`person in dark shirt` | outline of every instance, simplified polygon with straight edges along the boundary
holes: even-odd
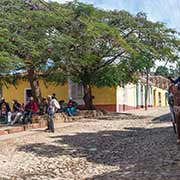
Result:
[[[46,98],[42,98],[42,101],[39,106],[39,111],[42,116],[44,114],[47,113],[48,103],[46,100]]]
[[[22,123],[23,113],[23,107],[22,106],[17,100],[13,100],[12,102],[13,106],[13,111],[12,116],[13,118],[11,119],[13,119],[11,123],[11,125],[12,125],[18,122],[21,123]]]
[[[56,94],[54,92],[52,95],[52,99],[56,99],[57,101]]]
[[[12,101],[13,105],[13,112],[18,112],[22,110],[21,105],[17,100],[14,100]]]
[[[4,98],[1,98],[0,105],[0,110],[6,113],[6,114],[11,111],[9,104],[9,103],[6,102]]]
[[[8,122],[9,125],[11,122],[11,114],[12,116],[11,110],[9,104],[10,103],[7,103],[3,97],[2,97],[0,101],[0,112],[1,116],[5,116],[7,118]]]

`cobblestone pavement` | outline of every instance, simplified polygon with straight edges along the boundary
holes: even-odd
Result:
[[[113,179],[122,180],[180,180],[180,147],[176,143],[176,139],[170,122],[167,108],[160,108],[158,109],[151,109],[146,112],[142,111],[132,111],[131,114],[112,114],[103,118],[95,119],[88,119],[73,123],[67,123],[65,127],[58,128],[54,134],[39,131],[19,134],[6,138],[0,138],[0,179],[5,180],[54,180],[80,180],[84,179],[91,180],[96,179],[109,180]]]

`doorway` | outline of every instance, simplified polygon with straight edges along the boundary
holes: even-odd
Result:
[[[26,104],[30,99],[31,96],[32,98],[32,89],[28,88],[26,88],[24,92],[24,103]]]

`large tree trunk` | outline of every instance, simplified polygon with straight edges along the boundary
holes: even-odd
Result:
[[[32,68],[28,70],[28,81],[29,79],[30,86],[32,90],[32,95],[35,100],[38,104],[39,106],[42,100],[41,90],[40,90],[38,78],[36,73],[34,69]]]
[[[149,95],[148,97],[149,91],[149,71],[147,68],[146,73],[146,82],[145,95],[145,110],[149,109],[148,108],[148,101]]]
[[[93,104],[93,99],[92,95],[91,86],[89,85],[83,85],[84,91],[84,95],[83,99],[85,103],[85,106],[87,110],[93,110],[94,109]]]

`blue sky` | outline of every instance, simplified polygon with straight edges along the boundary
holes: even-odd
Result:
[[[153,21],[160,21],[166,23],[169,27],[174,28],[180,32],[180,0],[81,0],[79,1],[92,4],[95,6],[102,9],[120,9],[118,10],[124,9],[134,14],[138,12],[143,12],[147,13],[149,19]],[[61,3],[70,1],[72,0],[55,0]]]

